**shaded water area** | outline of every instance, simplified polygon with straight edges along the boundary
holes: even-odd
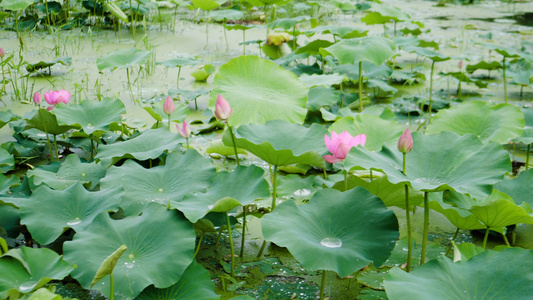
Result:
[[[19,42],[14,31],[0,30],[0,45],[20,68],[7,73],[11,80],[2,99],[4,108],[21,115],[35,108],[30,103],[32,93],[63,89],[71,91],[73,102],[80,102],[85,99],[118,98],[126,104],[126,118],[138,123],[143,130],[151,127],[156,121],[135,102],[151,103],[161,100],[178,89],[193,91],[213,88],[213,74],[204,82],[197,82],[191,74],[206,63],[218,68],[231,59],[244,54],[265,57],[257,42],[243,46],[243,32],[238,30],[225,31],[220,24],[213,22],[207,24],[200,22],[201,12],[180,8],[175,16],[173,8],[164,12],[166,22],[159,24],[149,22],[138,27],[135,36],[124,27],[118,32],[96,26],[75,28],[71,30],[56,30],[51,34],[43,29],[23,32],[24,51],[19,51]],[[496,1],[483,1],[472,5],[448,4],[439,8],[434,1],[414,1],[388,0],[382,2],[400,9],[425,25],[419,38],[439,43],[439,52],[469,61],[499,60],[500,56],[483,48],[481,43],[497,41],[511,47],[524,48],[524,52],[533,53],[533,5],[530,1],[511,3]],[[208,233],[202,241],[197,260],[210,272],[217,291],[225,300],[240,294],[259,299],[317,299],[322,273],[305,270],[286,249],[269,243],[262,259],[255,258],[263,242],[259,218],[248,217],[244,259],[237,258],[236,279],[227,275],[229,264],[229,236],[224,232],[217,243],[217,233]],[[364,270],[364,276],[349,276],[341,278],[332,272],[327,273],[325,294],[334,299],[386,299],[383,284],[385,270],[403,264],[406,254],[405,231],[401,230],[396,248],[383,269],[368,268]],[[148,63],[130,68],[98,71],[96,59],[116,49],[127,49],[132,47],[154,51]],[[488,81],[488,87],[480,89],[473,85],[463,85],[461,97],[465,100],[482,100],[492,103],[504,102],[501,72],[476,72],[478,77]],[[456,229],[442,214],[431,211],[429,259],[448,253],[450,242]],[[447,101],[457,101],[458,81],[441,74],[457,70],[458,59],[436,64],[433,90],[438,97]],[[344,13],[337,10],[324,16],[321,21],[328,24],[369,29],[371,35],[394,34],[393,24],[367,26],[361,22],[359,13]],[[428,79],[420,84],[406,85],[397,84],[398,93],[375,98],[376,104],[398,111],[393,101],[428,95],[429,84]],[[533,107],[533,92],[530,87],[523,88],[510,84],[508,90],[510,103],[523,107]],[[82,299],[104,299],[98,292],[86,292],[79,289],[74,279],[67,283],[56,282],[58,293]],[[208,106],[208,93],[204,93],[195,100],[176,96],[191,109],[190,120],[206,119],[204,113]],[[521,224],[512,232],[512,240],[515,246],[533,249],[533,226]],[[403,52],[398,63],[420,69],[428,78],[431,62]],[[31,64],[70,56],[72,63],[68,65],[57,64],[30,74],[25,70],[24,61]],[[223,131],[211,131],[191,141],[191,146],[204,153],[210,141],[221,138]],[[421,208],[417,208],[411,219],[417,250],[422,242],[423,214]],[[178,57],[195,58],[197,64],[171,68],[156,63]],[[246,41],[266,40],[267,28],[259,26],[245,32]],[[460,230],[457,242],[472,242],[481,246],[483,235]],[[333,40],[332,35],[316,35],[312,37],[298,36],[298,43],[303,45],[317,38]],[[270,166],[250,154],[244,164],[256,164],[268,172]],[[415,130],[422,121],[415,115],[412,120],[404,117],[399,121]],[[0,130],[1,142],[13,140],[13,130],[7,126]],[[238,224],[233,235],[236,249],[240,249],[242,226]],[[404,210],[391,208],[398,218],[401,229],[405,228]],[[498,236],[489,239],[488,249],[503,244],[503,240]],[[305,202],[306,198],[295,192],[282,198]],[[341,240],[323,240],[324,247],[340,247]],[[8,240],[10,246],[24,245],[23,237]],[[525,161],[525,149],[518,148],[515,154],[521,161]],[[206,125],[195,122],[193,129],[204,129]],[[310,29],[310,24],[303,24],[300,29]],[[265,16],[258,12],[257,19],[262,20]],[[224,168],[221,157],[217,167]],[[311,175],[322,176],[321,172],[316,171]],[[367,87],[368,94],[377,93]],[[368,177],[368,172],[361,172],[361,176]],[[258,202],[257,207],[269,206]],[[127,71],[131,82],[131,95]]]

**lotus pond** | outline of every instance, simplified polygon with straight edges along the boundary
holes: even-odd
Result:
[[[291,0],[54,1],[2,0],[0,40],[1,89],[0,102],[0,299],[505,299],[530,299],[533,292],[533,174],[530,157],[533,134],[533,56],[532,3],[528,1],[409,1]]]

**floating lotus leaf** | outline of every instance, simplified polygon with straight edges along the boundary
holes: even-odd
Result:
[[[462,103],[449,109],[439,111],[432,120],[431,124],[426,128],[426,134],[433,134],[445,131],[452,131],[462,135],[470,133],[475,135],[481,139],[484,143],[492,141],[502,144],[507,142],[512,139],[521,135],[524,127],[524,116],[520,109],[513,105],[503,103],[493,106],[481,101],[471,101]]]
[[[16,249],[12,249],[0,257],[0,297],[4,298],[9,290],[16,290],[22,293],[27,293],[36,290],[52,280],[61,280],[68,275],[75,267],[62,259],[58,254],[51,250],[46,248],[35,248],[23,247]]]
[[[193,262],[187,268],[177,283],[165,289],[158,289],[153,286],[150,286],[143,291],[135,300],[175,300],[179,299],[202,300],[215,300],[220,299],[220,295],[217,295],[214,290],[214,285],[211,279],[209,271],[203,268],[200,264],[193,260]]]
[[[82,183],[90,190],[97,186],[100,180],[106,173],[107,169],[96,163],[82,163],[76,154],[70,154],[61,164],[56,172],[50,171],[44,168],[39,167],[27,171],[27,176],[33,179],[33,184],[38,186],[44,183],[52,189],[63,190],[72,185],[78,182]]]
[[[269,186],[264,177],[264,170],[258,167],[252,165],[247,167],[241,166],[237,167],[233,172],[219,172],[214,176],[207,192],[205,193],[198,193],[186,195],[183,200],[174,203],[175,207],[182,212],[192,223],[196,222],[210,211],[215,212],[228,212],[236,207],[250,204],[253,200],[266,198],[270,197]]]
[[[132,158],[140,161],[157,158],[166,151],[172,151],[178,148],[179,143],[184,141],[185,139],[175,133],[170,132],[167,128],[160,128],[156,129],[151,129],[144,131],[141,135],[129,140],[108,145],[101,144],[98,146],[96,158],[101,160],[103,165],[105,166],[114,164],[124,158]]]
[[[127,113],[124,104],[118,99],[109,99],[107,98],[102,101],[98,102],[97,101],[85,100],[79,104],[67,105],[58,105],[53,111],[57,118],[60,125],[76,125],[81,127],[86,134],[91,134],[96,131],[109,131],[109,125],[113,122],[121,122],[121,115]]]
[[[508,248],[499,252],[493,251],[486,251],[477,255],[466,261],[461,261],[454,263],[447,257],[441,256],[424,264],[410,273],[405,272],[398,268],[391,269],[387,278],[384,283],[388,298],[392,300],[427,300],[462,299],[466,300],[477,299],[510,299],[523,300],[530,299],[533,292],[533,274],[530,266],[533,261],[533,251],[519,248]]]
[[[49,134],[56,135],[62,134],[72,129],[76,128],[75,126],[65,125],[59,125],[56,116],[52,113],[44,109],[36,110],[31,119],[27,120],[24,130],[35,128],[43,132],[47,131]]]
[[[112,167],[108,170],[107,174],[101,181],[102,190],[118,186],[122,186],[125,192],[120,205],[127,215],[138,215],[150,202],[156,202],[165,206],[176,208],[177,203],[182,200],[185,195],[189,193],[197,193],[204,192],[208,185],[211,178],[215,173],[215,169],[210,162],[194,150],[189,150],[184,155],[177,153],[172,153],[167,156],[165,165],[146,169],[133,161],[127,161],[120,167]]]
[[[406,175],[402,174],[403,156],[395,147],[392,149],[385,145],[380,152],[371,152],[362,147],[353,147],[347,156],[345,162],[346,168],[358,168],[379,170],[387,174],[389,181],[393,183],[407,183],[417,191],[441,191],[450,189],[477,197],[485,197],[491,193],[492,185],[501,180],[506,172],[510,172],[511,168],[508,153],[502,149],[499,144],[491,142],[484,144],[476,137],[472,135],[460,136],[452,132],[444,132],[434,135],[424,135],[414,131],[413,135],[413,150],[406,155]]]
[[[255,124],[244,125],[235,130],[235,142],[237,147],[242,148],[252,153],[270,164],[278,166],[284,166],[297,163],[308,164],[320,167],[325,167],[325,163],[321,154],[327,151],[324,141],[324,135],[328,133],[326,129],[322,126],[317,124],[313,124],[308,128],[300,125],[292,124],[282,120],[273,120],[261,125],[253,125]],[[231,136],[227,132],[223,138],[224,144],[228,146],[233,146]]]
[[[525,202],[526,203],[533,207],[533,200],[531,196],[531,185],[533,182],[533,169],[529,169],[528,171],[524,171],[520,172],[519,177],[514,179],[506,179],[502,181],[495,184],[494,189],[505,193],[513,199],[516,204],[520,205]]]
[[[152,55],[152,51],[144,50],[138,50],[135,48],[128,49],[122,49],[113,51],[104,56],[98,57],[96,62],[97,66],[100,71],[108,69],[114,70],[117,68],[128,68],[134,65],[140,65],[145,63]]]
[[[214,79],[215,88],[211,92],[209,106],[214,110],[215,103],[219,93],[225,98],[233,109],[233,114],[229,120],[230,125],[237,127],[244,124],[251,123],[261,124],[274,119],[281,119],[293,123],[303,124],[307,112],[306,105],[307,87],[300,82],[295,74],[282,68],[271,61],[252,56],[241,56],[231,60],[220,67]]]
[[[26,225],[35,240],[41,244],[45,245],[50,243],[57,239],[67,228],[72,228],[76,231],[82,231],[86,229],[97,215],[103,212],[118,210],[119,202],[123,192],[121,187],[112,188],[94,192],[89,192],[83,187],[81,183],[77,183],[62,191],[52,190],[46,186],[42,186],[35,190],[32,195],[28,200],[22,202],[20,206],[21,219],[21,223]]]
[[[373,262],[376,267],[384,263],[389,256],[399,235],[397,219],[392,211],[386,209],[381,200],[363,188],[357,187],[346,192],[342,193],[336,190],[324,189],[317,192],[310,200],[308,204],[298,205],[292,200],[288,200],[279,205],[273,212],[263,217],[261,223],[265,239],[287,248],[296,259],[308,270],[330,270],[338,273],[340,277],[349,275]]]
[[[348,39],[343,40],[327,48],[320,49],[320,52],[325,56],[329,54],[334,56],[338,60],[339,64],[354,64],[363,61],[367,61],[376,65],[380,65],[391,57],[394,53],[395,47],[396,47],[394,42],[387,38],[374,36],[372,37],[367,37]]]
[[[384,120],[378,116],[367,114],[359,114],[354,117],[344,117],[334,122],[328,129],[331,132],[342,133],[343,131],[347,131],[353,136],[366,133],[367,139],[364,147],[371,151],[376,151],[380,150],[384,144],[391,145],[391,146],[396,144],[398,139],[402,132],[402,129],[395,120]]]
[[[72,276],[85,288],[89,288],[99,266],[107,257],[122,245],[126,245],[127,249],[122,255],[113,271],[114,279],[114,293],[116,299],[132,299],[148,286],[153,285],[159,288],[166,288],[177,282],[193,260],[195,236],[191,223],[175,211],[169,211],[161,205],[155,203],[146,207],[141,216],[133,216],[118,220],[111,219],[107,213],[102,213],[96,217],[89,227],[84,231],[76,233],[73,240],[64,243],[64,256],[66,260],[77,265],[77,269],[72,272]],[[109,275],[92,287],[109,297]]]

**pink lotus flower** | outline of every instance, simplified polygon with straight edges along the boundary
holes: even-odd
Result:
[[[232,114],[233,109],[231,108],[229,104],[222,95],[219,94],[215,105],[215,114],[216,118],[223,121],[227,121],[227,120]]]
[[[33,96],[33,100],[35,104],[40,105],[42,101],[42,99],[41,95],[37,92],[35,92]]]
[[[407,153],[411,151],[413,147],[413,141],[412,136],[409,129],[405,129],[407,130],[400,136],[398,143],[398,150],[402,153]]]
[[[0,48],[0,56],[2,59],[5,55],[5,52],[3,48]]]
[[[178,123],[176,125],[178,133],[183,137],[187,139],[190,137],[191,133],[191,131],[189,125],[186,121],[183,121],[183,125],[181,128]]]
[[[172,114],[175,110],[175,106],[173,101],[171,97],[169,96],[168,95],[164,103],[163,108],[164,112],[168,115]]]
[[[46,109],[49,110],[49,111],[54,108],[57,104],[62,103],[68,103],[70,99],[70,93],[67,91],[63,89],[64,90],[57,91],[53,91],[45,92],[44,97],[46,102],[51,106]]]
[[[366,135],[362,134],[352,137],[348,132],[344,131],[339,135],[333,131],[331,135],[331,139],[326,133],[325,138],[325,142],[327,149],[334,155],[325,155],[324,158],[328,163],[332,163],[339,162],[345,159],[347,155],[351,148],[360,144],[364,146],[366,139]]]

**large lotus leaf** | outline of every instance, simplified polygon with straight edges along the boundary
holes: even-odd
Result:
[[[496,190],[503,192],[510,196],[516,204],[520,205],[525,202],[526,203],[533,207],[533,199],[531,196],[531,186],[533,182],[533,169],[529,169],[528,171],[524,171],[520,172],[519,177],[514,179],[506,179],[502,181],[495,184],[493,188]]]
[[[303,21],[306,21],[312,19],[308,16],[296,16],[298,17],[277,19],[271,22],[266,26],[271,29],[280,28],[287,31],[288,30],[292,29],[299,23]]]
[[[337,272],[342,277],[349,275],[373,262],[374,266],[379,266],[385,262],[391,253],[399,236],[397,219],[392,211],[386,209],[382,201],[363,188],[357,187],[344,193],[335,190],[327,189],[318,191],[310,200],[308,204],[298,205],[292,200],[285,201],[281,204],[271,213],[262,218],[261,225],[265,239],[287,248],[291,253],[307,270],[329,270]]]
[[[303,73],[299,78],[302,83],[306,84],[309,88],[316,86],[330,87],[333,85],[337,85],[343,82],[346,77],[346,76],[341,75],[337,74],[314,74],[310,75]]]
[[[415,131],[412,135],[413,139],[413,150],[406,155],[406,175],[402,174],[403,164],[403,155],[395,147],[391,148],[385,145],[380,152],[371,152],[362,147],[353,147],[345,160],[345,167],[352,168],[374,169],[384,172],[391,183],[407,183],[417,191],[440,191],[450,189],[476,197],[485,197],[491,193],[492,185],[501,180],[506,172],[510,172],[511,167],[508,153],[502,149],[500,145],[492,142],[484,144],[476,137],[472,135],[460,136],[452,132],[444,132],[434,135],[424,135]]]
[[[145,160],[157,158],[166,151],[172,151],[176,149],[180,142],[184,141],[184,138],[175,133],[170,132],[167,128],[160,128],[156,129],[150,129],[145,131],[140,135],[132,139],[122,142],[118,142],[113,144],[107,145],[100,144],[97,149],[98,152],[96,158],[101,160],[103,165],[111,165],[125,158],[133,158],[139,160]]]
[[[230,125],[238,127],[243,124],[252,123],[262,124],[272,119],[281,119],[293,123],[303,124],[306,115],[307,87],[299,81],[295,74],[282,68],[271,61],[252,56],[241,56],[231,60],[220,67],[214,79],[215,88],[211,92],[209,106],[214,110],[215,103],[219,93],[225,98],[233,109],[233,113],[229,121]]]
[[[376,12],[380,13],[382,16],[386,16],[390,17],[395,21],[402,21],[409,20],[410,18],[411,17],[399,9],[393,6],[380,4],[376,2],[371,2],[371,9]]]
[[[207,192],[190,194],[185,196],[182,201],[173,203],[177,209],[183,212],[186,217],[193,223],[195,223],[209,212],[227,212],[238,206],[242,206],[250,204],[253,200],[266,198],[270,197],[269,186],[264,177],[264,170],[258,167],[252,165],[247,167],[241,166],[237,167],[233,172],[219,172],[214,176]]]
[[[197,8],[208,11],[214,9],[218,7],[226,1],[222,0],[192,0],[192,4],[194,5],[194,8]]]
[[[426,134],[433,134],[445,131],[452,131],[462,135],[470,133],[476,135],[485,143],[489,141],[493,141],[502,144],[507,142],[512,139],[521,135],[525,124],[523,113],[516,106],[504,103],[493,106],[481,101],[471,101],[462,103],[449,109],[439,111],[432,120],[431,124],[426,128]]]
[[[242,148],[252,153],[270,164],[278,166],[284,166],[297,163],[308,164],[324,168],[326,163],[321,155],[327,151],[324,141],[324,135],[328,133],[324,126],[313,124],[308,128],[295,124],[291,124],[286,121],[280,120],[273,120],[261,125],[256,125],[252,124],[244,125],[235,130],[235,142],[237,147]],[[223,138],[224,144],[228,146],[233,146],[231,136],[227,132]]]
[[[11,110],[7,110],[9,111],[0,111],[0,128],[4,127],[6,124],[10,122],[18,119],[18,116],[12,113]]]
[[[466,66],[466,70],[468,73],[472,73],[479,69],[484,70],[496,70],[502,68],[502,66],[500,62],[496,61],[487,62],[483,61],[481,61],[475,64],[469,64]]]
[[[34,128],[39,130],[43,132],[47,132],[53,135],[59,135],[65,133],[71,129],[75,129],[75,126],[63,125],[59,125],[56,116],[52,113],[44,109],[36,110],[32,117],[26,123],[25,130]]]
[[[101,181],[101,185],[103,189],[110,188],[117,186],[122,186],[125,191],[120,205],[127,215],[135,215],[139,213],[151,202],[155,202],[175,208],[178,202],[182,200],[187,193],[195,193],[204,192],[208,185],[211,178],[215,174],[215,169],[210,162],[194,150],[189,150],[184,155],[177,153],[172,153],[167,156],[165,165],[146,169],[131,160],[127,161],[120,167],[111,167],[108,171],[106,175]]]
[[[98,101],[84,100],[80,104],[68,105],[58,105],[53,111],[57,118],[60,125],[77,125],[82,127],[85,133],[90,134],[97,130],[104,131],[109,131],[109,124],[113,122],[120,122],[122,114],[127,113],[124,104],[118,99],[109,99],[107,98],[99,102]]]
[[[9,191],[11,187],[20,185],[20,179],[16,176],[4,176],[6,175],[0,173],[0,195],[3,194],[9,193]]]
[[[20,185],[17,185],[9,190],[1,193],[0,196],[0,204],[8,204],[14,207],[19,207],[21,202],[25,201],[31,196],[32,192],[29,186],[29,182],[27,177],[25,177]],[[8,184],[10,180],[13,184],[15,179],[18,181],[14,175],[8,180],[4,175],[3,184]],[[6,182],[7,179],[7,183]]]
[[[44,168],[39,167],[27,171],[27,176],[33,179],[33,184],[37,185],[45,184],[53,189],[62,190],[78,182],[80,182],[87,186],[91,190],[98,185],[99,181],[105,175],[107,170],[99,164],[94,163],[82,163],[76,154],[69,154],[56,172],[50,171]]]
[[[319,55],[319,49],[324,48],[326,48],[332,45],[334,43],[329,41],[321,39],[317,39],[312,41],[305,45],[295,50],[295,54],[299,54],[304,53],[309,56],[314,55]],[[302,76],[300,76],[300,81],[304,82],[303,81]],[[324,75],[328,78],[329,75]],[[335,75],[336,74],[332,74],[330,75]],[[310,84],[305,83],[308,85]],[[321,75],[316,75],[319,76]]]
[[[396,47],[394,42],[387,38],[374,36],[372,37],[367,37],[348,39],[343,40],[327,48],[320,49],[320,51],[324,56],[328,54],[332,55],[338,60],[339,64],[354,64],[364,60],[375,64],[376,65],[380,65],[392,56]]]
[[[405,272],[398,268],[391,269],[387,278],[384,283],[385,289],[390,300],[427,300],[462,299],[466,300],[479,299],[504,299],[523,300],[530,299],[533,292],[533,273],[530,266],[533,261],[533,251],[519,248],[509,248],[498,252],[494,251],[486,251],[466,261],[461,261],[454,263],[447,257],[441,256],[424,264],[410,273]]]
[[[69,274],[75,267],[62,259],[58,254],[51,250],[46,248],[35,248],[23,247],[16,249],[12,249],[0,257],[0,297],[4,297],[7,291],[14,289],[22,293],[27,293],[44,285],[54,279],[61,280]]]
[[[193,262],[187,268],[177,283],[165,289],[157,289],[153,286],[150,286],[143,291],[135,300],[215,300],[220,299],[220,295],[217,295],[214,290],[214,285],[211,279],[209,271],[203,268],[200,264],[193,260]]]
[[[533,108],[525,108],[521,110],[524,113],[525,123],[524,129],[522,135],[518,137],[513,140],[515,142],[520,142],[525,144],[529,144],[533,143]]]
[[[243,18],[244,14],[242,11],[233,9],[228,9],[226,10],[218,10],[212,11],[207,14],[206,13],[206,17],[210,18],[216,21],[220,21],[231,20],[235,21]]]
[[[324,106],[330,106],[335,104],[339,101],[340,97],[340,92],[332,87],[327,88],[322,86],[316,86],[309,89],[308,96],[308,100],[307,107],[312,110],[317,110]]]
[[[495,190],[491,195],[470,208],[470,212],[474,215],[484,224],[489,228],[498,228],[521,223],[533,224],[533,217],[529,215],[526,209],[515,204],[512,198],[511,198],[506,194]]]
[[[30,0],[4,0],[0,3],[0,7],[1,7],[6,10],[10,10],[17,11],[25,10],[28,6],[34,3],[34,1]]]
[[[153,285],[158,288],[166,288],[177,282],[185,270],[192,263],[196,236],[191,223],[176,211],[169,211],[161,205],[155,203],[146,207],[141,216],[133,216],[118,220],[111,219],[107,213],[102,213],[96,217],[90,226],[84,231],[75,234],[73,241],[64,242],[64,256],[66,260],[77,265],[77,269],[72,272],[72,276],[85,288],[89,288],[99,266],[107,257],[122,245],[126,245],[127,249],[120,258],[113,272],[115,299],[132,299],[148,286]],[[105,277],[93,287],[109,297],[109,277]]]
[[[118,210],[120,199],[123,193],[122,187],[111,188],[95,192],[89,192],[83,187],[81,183],[77,183],[61,191],[52,190],[46,186],[42,186],[35,190],[30,199],[22,202],[20,206],[21,224],[25,224],[35,240],[41,244],[45,245],[51,243],[58,237],[68,228],[73,228],[76,232],[85,230],[97,215],[103,212]]]
[[[523,53],[513,48],[499,45],[490,43],[483,43],[483,45],[487,48],[495,51],[500,54],[506,58],[513,58],[520,57],[524,54]]]
[[[361,18],[361,21],[368,25],[380,24],[384,24],[392,20],[394,20],[394,18],[390,16],[380,14],[379,12],[370,12]]]
[[[5,173],[9,171],[14,169],[15,163],[14,155],[10,153],[6,150],[4,148],[0,148],[0,169],[2,173]]]
[[[113,70],[117,68],[128,68],[134,65],[140,65],[145,63],[152,55],[152,51],[144,50],[138,50],[135,48],[128,49],[122,49],[113,51],[104,56],[98,57],[96,62],[97,66],[100,71],[107,69]]]
[[[334,122],[328,129],[331,132],[335,132],[339,134],[346,131],[353,136],[366,133],[367,139],[364,147],[371,151],[376,151],[380,150],[384,144],[393,146],[397,141],[402,132],[402,128],[394,120],[386,120],[374,115],[364,114],[359,114],[354,117],[344,117]]]
[[[469,211],[469,209],[461,206],[456,203],[451,204],[449,201],[449,197],[448,194],[456,192],[446,191],[444,200],[442,193],[433,193],[430,195],[429,208],[441,213],[456,227],[465,230],[470,230],[483,229],[487,227],[481,223],[478,218]]]
[[[420,56],[423,56],[428,58],[435,62],[440,62],[448,60],[452,58],[426,48],[420,47],[405,47],[405,51],[413,52]]]

